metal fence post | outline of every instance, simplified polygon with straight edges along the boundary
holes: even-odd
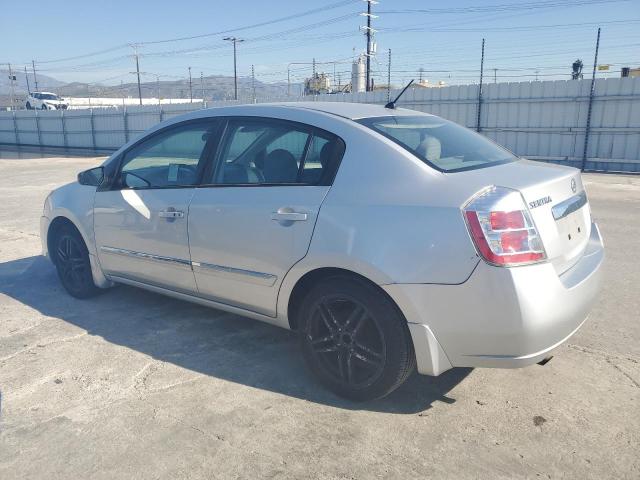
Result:
[[[123,106],[123,125],[124,131],[125,143],[128,143],[129,139],[128,128],[128,119],[126,106]]]
[[[159,122],[162,122],[163,120],[163,110],[161,106],[160,105],[159,112]]]
[[[91,127],[92,145],[94,150],[96,150],[96,141],[94,123],[94,114],[93,109],[90,109],[90,123]]]
[[[34,110],[35,114],[36,127],[38,140],[38,145],[42,147],[41,132],[39,119],[38,110]]]
[[[16,117],[16,112],[12,110],[12,114],[14,130],[15,141],[16,145],[19,145],[20,144],[19,139],[19,134]]]
[[[591,82],[587,115],[584,146],[581,167],[581,171],[584,171],[586,164],[588,151],[591,122],[592,110],[595,93],[595,79],[597,64],[600,36],[600,28],[598,28],[597,37],[594,60],[593,70]]]
[[[478,102],[477,111],[477,116],[476,131],[480,133],[481,127],[481,110],[483,98],[482,96],[483,80],[484,53],[485,51],[485,40],[483,37],[482,44],[481,62],[480,69],[480,77],[478,93],[478,97],[477,104]]]
[[[68,146],[68,141],[66,129],[64,110],[61,110],[61,124],[63,139],[63,143],[65,148],[69,147]]]

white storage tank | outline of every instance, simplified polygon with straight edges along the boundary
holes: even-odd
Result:
[[[353,63],[352,68],[352,77],[351,81],[352,85],[352,92],[357,93],[366,92],[365,64],[365,60],[363,56],[359,56],[357,60]]]

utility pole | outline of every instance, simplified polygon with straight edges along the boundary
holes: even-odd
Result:
[[[378,4],[377,0],[364,0],[367,1],[367,12],[360,14],[367,17],[367,24],[365,28],[366,32],[366,91],[370,91],[371,89],[370,81],[371,77],[370,71],[372,51],[372,38],[374,31],[371,26],[371,22],[372,18],[379,18],[372,14],[372,4]]]
[[[9,73],[10,86],[11,98],[11,109],[14,110],[15,108],[14,104],[15,102],[15,97],[14,99],[15,94],[14,89],[14,85],[15,75],[14,77],[12,70],[10,62],[8,65]]]
[[[189,85],[190,99],[190,103],[193,103],[193,99],[192,84],[192,80],[191,67],[188,67],[189,77]]]
[[[36,73],[35,65],[35,61],[33,59],[32,62],[32,66],[34,79],[35,87],[36,91],[38,91],[38,83]]]
[[[203,104],[205,101],[205,94],[203,78],[203,73],[201,70],[200,74],[201,88],[202,94],[202,98]]]
[[[157,94],[158,100],[158,105],[161,105],[160,90],[159,75],[156,75]]]
[[[254,66],[252,63],[251,67],[252,85],[252,93],[253,103],[256,103],[255,84],[255,75]]]
[[[476,127],[476,131],[480,133],[481,127],[480,128],[481,119],[482,95],[483,81],[484,51],[485,53],[485,40],[483,37],[482,42],[481,64],[480,67],[480,77],[478,93],[477,121]]]
[[[388,49],[388,59],[387,84],[388,82],[387,91],[387,102],[390,102],[391,79],[391,49]]]
[[[136,44],[132,44],[131,46],[134,50],[134,54],[136,66],[137,82],[138,91],[139,97],[139,104],[142,105],[141,83],[140,78],[139,59],[138,52],[138,48]]]
[[[494,84],[497,83],[497,70],[498,70],[497,68],[493,68],[494,72]]]
[[[222,40],[233,42],[233,52],[234,62],[233,60],[234,68],[234,99],[236,100],[238,99],[237,76],[237,56],[236,43],[245,41],[243,39],[239,39],[235,37],[226,37]]]
[[[290,94],[290,65],[288,65],[287,72],[287,95],[289,98]]]
[[[598,27],[597,35],[592,76],[591,82],[586,126],[582,161],[581,166],[581,171],[584,171],[586,164],[588,151],[590,131],[592,111],[593,101],[595,94],[595,80],[598,56],[600,37],[601,29]]]
[[[26,81],[28,92],[29,95],[30,93],[30,86],[28,77],[27,68],[25,65],[24,68]]]

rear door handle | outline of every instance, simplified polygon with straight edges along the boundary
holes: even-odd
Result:
[[[183,218],[184,216],[184,212],[169,208],[169,209],[161,211],[158,213],[159,217],[164,218],[170,219]]]
[[[284,207],[277,210],[279,211],[272,213],[271,218],[273,221],[288,222],[305,221],[309,218],[307,213],[296,212],[292,209],[288,207]]]

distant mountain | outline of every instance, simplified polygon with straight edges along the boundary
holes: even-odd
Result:
[[[130,82],[112,86],[89,85],[75,82],[58,87],[55,92],[64,96],[78,96],[109,97],[114,98],[138,96],[138,87],[136,82]],[[201,80],[199,76],[192,80],[192,93],[194,98],[205,98],[209,100],[217,100],[232,99],[234,95],[234,82],[233,77],[223,76],[206,76]],[[142,98],[154,97],[169,98],[189,98],[190,93],[188,78],[174,81],[146,82],[141,82]],[[281,96],[287,94],[287,83],[265,83],[255,80],[255,92],[257,97],[266,97]],[[247,98],[252,96],[252,78],[238,77],[238,93],[239,97]]]
[[[16,76],[16,80],[14,83],[15,94],[21,97],[27,94],[27,82],[24,70],[12,70],[12,74]],[[38,89],[44,91],[52,90],[65,84],[65,83],[45,75],[37,74],[38,85]],[[8,69],[0,69],[0,95],[10,95],[10,86],[9,73]],[[28,71],[29,81],[31,90],[35,90],[35,84],[33,75],[31,71]]]
[[[91,84],[80,82],[65,83],[44,75],[38,75],[38,84],[39,90],[52,91],[62,96],[90,97],[104,97],[117,98],[138,96],[138,87],[136,82],[131,82],[110,86]],[[204,77],[201,82],[200,76],[193,78],[192,83],[193,98],[202,98],[204,89],[204,97],[208,100],[219,100],[232,99],[234,95],[234,78],[229,76],[213,75]],[[189,79],[182,79],[173,81],[154,81],[141,83],[142,98],[157,97],[159,92],[160,98],[189,98]],[[260,98],[282,96],[287,94],[287,83],[265,83],[255,79],[255,95]],[[8,105],[10,86],[8,75],[8,70],[0,70],[0,106]],[[16,97],[21,103],[27,93],[27,85],[24,72],[14,71],[16,78],[14,85]],[[248,77],[238,77],[238,98],[251,98],[253,93],[253,86],[252,79]],[[300,84],[291,84],[291,94],[298,94],[301,88]],[[29,74],[29,81],[31,90],[35,90],[32,73]]]

